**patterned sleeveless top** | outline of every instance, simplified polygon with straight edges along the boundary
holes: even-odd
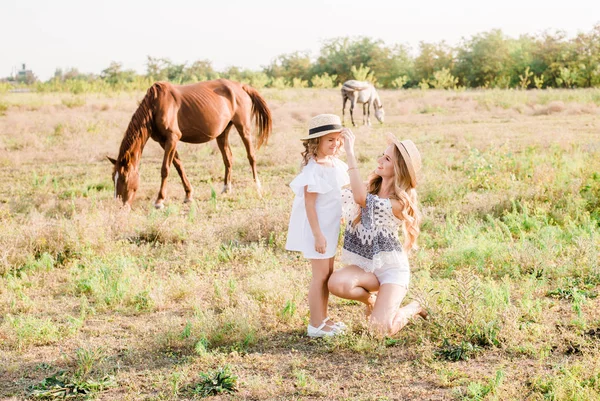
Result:
[[[402,248],[398,233],[402,221],[393,214],[391,200],[368,193],[366,199],[366,206],[362,208],[355,203],[350,189],[343,189],[342,194],[343,216],[346,221],[346,227],[344,235],[344,243],[342,251],[342,263],[356,265],[368,272],[372,272],[385,265],[405,266],[406,270],[409,270],[407,257]],[[361,221],[353,227],[352,222],[361,211]]]

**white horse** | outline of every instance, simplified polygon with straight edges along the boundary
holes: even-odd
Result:
[[[346,103],[350,99],[350,113],[352,125],[356,126],[353,117],[353,110],[357,102],[363,104],[363,124],[365,124],[365,117],[366,119],[366,124],[370,126],[370,111],[371,105],[373,105],[375,116],[380,123],[384,123],[384,112],[382,103],[373,85],[368,82],[353,80],[348,80],[342,86],[341,91],[343,102],[342,122],[344,120]]]

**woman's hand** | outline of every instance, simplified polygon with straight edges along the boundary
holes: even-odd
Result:
[[[320,234],[315,237],[315,250],[319,253],[323,254],[326,252],[327,246],[327,241],[324,235]]]
[[[344,144],[344,148],[347,154],[355,152],[354,151],[354,149],[355,137],[351,130],[347,128],[343,128],[341,132]]]

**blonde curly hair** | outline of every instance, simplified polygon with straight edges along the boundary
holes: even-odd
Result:
[[[311,158],[316,159],[319,145],[321,139],[326,136],[320,136],[322,137],[313,138],[302,141],[303,145],[305,149],[301,154],[302,158],[301,166],[306,166]],[[341,141],[340,141],[332,157],[338,157],[343,147]]]

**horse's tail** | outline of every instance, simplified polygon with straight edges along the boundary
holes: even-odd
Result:
[[[242,87],[245,92],[249,95],[252,101],[252,114],[255,119],[256,126],[258,130],[257,139],[258,137],[257,148],[260,148],[263,143],[267,143],[270,134],[272,130],[272,118],[270,110],[264,98],[259,94],[257,90],[247,85],[243,84]]]

